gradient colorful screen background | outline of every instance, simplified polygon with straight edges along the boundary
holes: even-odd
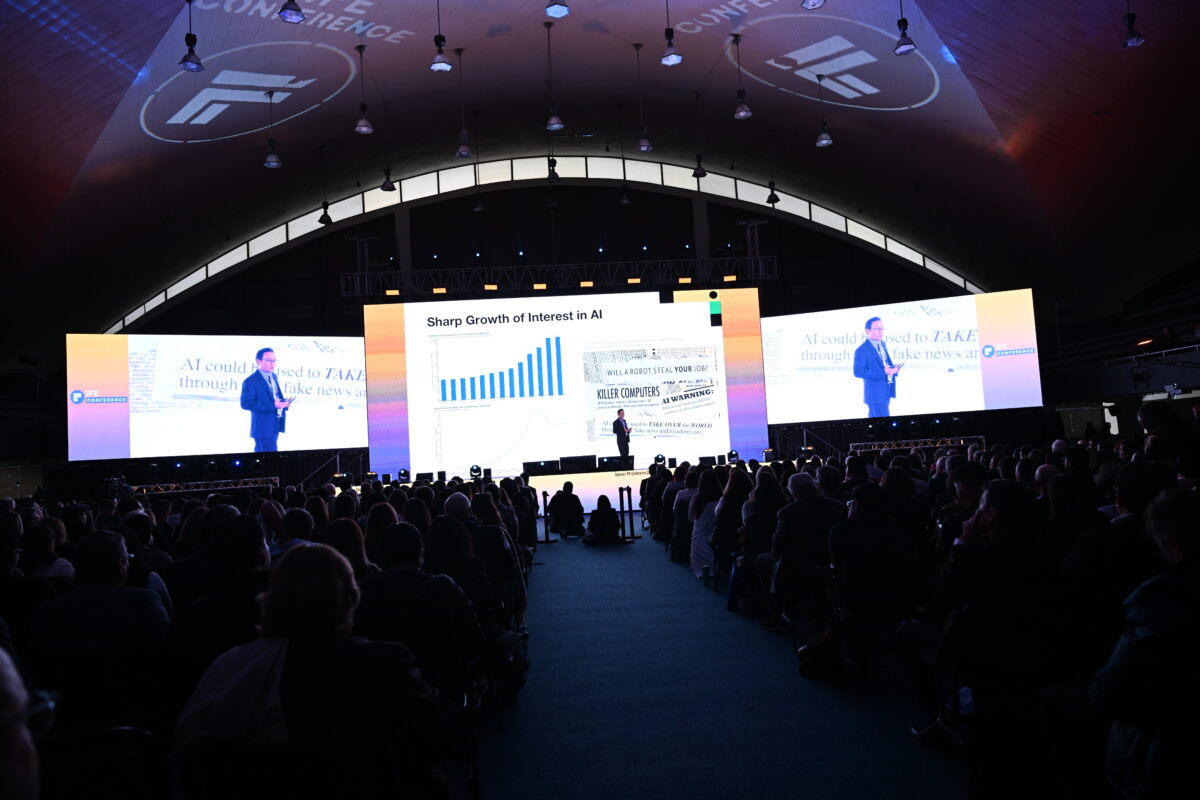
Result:
[[[496,475],[517,473],[524,461],[551,460],[568,455],[618,455],[611,427],[617,406],[623,407],[634,430],[630,450],[640,465],[659,452],[682,458],[722,453],[731,448],[752,455],[760,454],[767,437],[757,288],[727,290],[515,298],[369,306],[364,309],[371,469],[379,473],[445,471],[463,474],[473,462],[493,468]],[[573,314],[550,325],[531,323],[520,314]],[[429,319],[464,321],[457,325],[430,324]]]

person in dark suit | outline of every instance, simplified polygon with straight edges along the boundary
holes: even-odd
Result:
[[[277,440],[279,434],[286,430],[286,411],[292,401],[284,398],[275,374],[276,360],[274,351],[270,348],[262,348],[256,354],[256,370],[243,381],[240,402],[241,408],[251,412],[251,425],[250,434],[255,443],[254,452],[274,452],[278,450]]]
[[[613,433],[615,434],[620,455],[623,459],[627,459],[629,455],[629,436],[631,428],[624,418],[624,409],[619,409],[617,413],[617,418],[612,425]]]
[[[879,317],[872,317],[867,320],[865,327],[867,338],[855,351],[853,370],[854,377],[864,380],[864,402],[868,407],[868,417],[890,417],[890,400],[896,397],[896,375],[901,367],[894,364],[883,340],[884,325]]]

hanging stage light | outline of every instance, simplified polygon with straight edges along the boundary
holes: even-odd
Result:
[[[187,51],[180,61],[179,66],[186,71],[193,72],[199,72],[204,70],[204,66],[195,51],[195,47],[198,40],[192,29],[192,0],[185,0],[188,7],[188,31],[185,35],[185,44]]]
[[[299,24],[305,20],[305,15],[295,0],[287,0],[279,10],[278,15],[284,22],[295,24]]]

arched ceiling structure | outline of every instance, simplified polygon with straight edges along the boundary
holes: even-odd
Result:
[[[308,0],[299,26],[280,21],[276,0],[196,0],[191,10],[204,72],[180,71],[188,20],[186,4],[143,0],[6,0],[1,6],[6,282],[13,290],[7,340],[13,353],[65,331],[102,330],[131,306],[237,243],[331,200],[379,183],[386,165],[396,178],[454,166],[460,124],[459,77],[471,143],[485,160],[543,155],[610,156],[633,152],[639,128],[635,44],[640,41],[645,123],[657,160],[689,167],[701,151],[708,166],[821,203],[909,244],[989,289],[1029,286],[1100,310],[1196,256],[1194,181],[1200,161],[1195,146],[1200,5],[1184,0],[1134,3],[1145,46],[1123,49],[1123,0],[992,3],[910,0],[904,7],[916,53],[893,55],[899,4],[881,0],[832,0],[810,12],[797,0],[670,3],[680,65],[661,66],[665,5],[654,0],[578,0],[553,28],[553,96],[566,128],[548,140],[547,37],[542,0],[443,0],[440,25],[455,71],[431,72],[438,13],[434,0]],[[269,112],[284,169],[264,170]],[[739,78],[754,116],[733,120]],[[832,148],[813,147],[823,114],[836,140]],[[352,132],[364,98],[375,134]],[[742,34],[740,79],[730,42],[733,33]],[[817,72],[827,75],[824,111],[817,100]],[[361,76],[355,45],[366,45]]]

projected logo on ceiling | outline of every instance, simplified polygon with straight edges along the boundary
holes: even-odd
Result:
[[[940,76],[920,49],[900,58],[893,53],[897,34],[856,20],[815,14],[781,14],[750,20],[738,32],[743,32],[768,22],[768,40],[777,42],[790,38],[787,46],[761,60],[747,60],[747,46],[743,44],[743,73],[748,77],[782,92],[816,101],[818,96],[817,74],[824,74],[824,103],[876,111],[904,111],[918,108],[934,101],[941,88]],[[736,67],[734,49],[726,47],[726,58]],[[779,34],[781,24],[796,33]]]
[[[178,69],[147,98],[140,111],[140,125],[145,134],[162,141],[176,143],[203,142],[232,138],[262,131],[268,127],[267,91],[273,91],[274,123],[279,124],[313,110],[340,94],[356,77],[357,67],[353,59],[336,47],[321,43],[288,41],[250,44],[204,57],[205,72],[189,73]]]

